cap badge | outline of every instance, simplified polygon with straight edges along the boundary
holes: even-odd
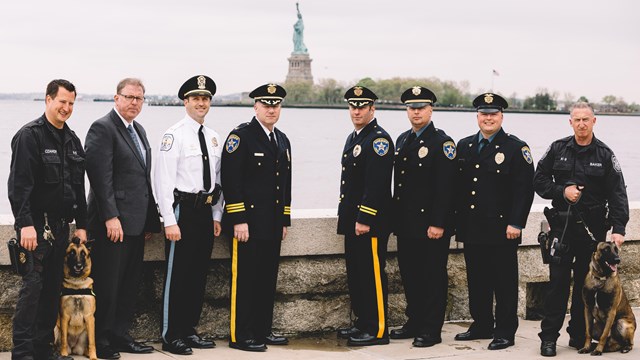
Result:
[[[505,159],[505,157],[504,153],[498,152],[495,156],[495,163],[499,165],[503,163]]]
[[[276,91],[276,86],[273,84],[269,84],[267,88],[267,92],[270,94],[274,94]]]
[[[356,144],[353,150],[353,155],[354,157],[358,157],[360,155],[361,151],[361,146],[358,144],[357,146]]]
[[[357,96],[361,96],[363,93],[363,89],[361,87],[357,86],[358,87],[354,87],[354,94]]]
[[[456,147],[454,142],[452,141],[448,141],[443,144],[443,152],[446,157],[450,160],[451,160],[455,159],[456,155]]]
[[[418,154],[419,158],[423,158],[427,156],[429,151],[428,152],[428,148],[423,146],[419,149]]]
[[[485,94],[484,99],[485,103],[490,104],[493,102],[493,95],[491,94]]]
[[[412,89],[412,94],[416,96],[420,95],[421,93],[421,88],[418,86],[414,86]]]
[[[202,75],[197,78],[198,89],[206,89],[206,78]]]

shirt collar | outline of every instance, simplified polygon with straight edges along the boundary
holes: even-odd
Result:
[[[122,116],[114,106],[114,110],[123,123],[126,129],[127,127],[133,123],[133,119],[131,123],[129,122],[125,119]]]
[[[256,120],[263,130],[268,138],[269,138],[269,134],[273,131],[271,131],[262,124],[256,117]],[[275,132],[275,128],[274,126],[274,130]],[[275,137],[275,134],[274,135]]]
[[[488,142],[491,143],[496,136],[499,132],[499,131],[495,133],[488,138]],[[479,132],[478,135],[478,144],[484,138],[481,132]]]
[[[185,114],[185,118],[183,120],[187,126],[188,125],[195,133],[198,133],[201,125],[204,125],[202,124],[201,124],[192,118],[187,114]]]
[[[431,126],[432,126],[433,122],[431,120],[428,124],[417,131],[414,133],[416,133],[416,137],[420,137],[425,131],[425,130]]]

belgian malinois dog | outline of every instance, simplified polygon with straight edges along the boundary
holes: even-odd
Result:
[[[617,270],[620,260],[618,247],[613,242],[600,242],[592,256],[589,272],[586,277],[582,294],[585,306],[586,338],[584,346],[578,352],[582,354],[591,352],[591,355],[600,355],[604,352],[620,351],[627,354],[633,347],[633,342],[636,325],[636,320],[621,284]],[[593,350],[592,339],[598,340],[597,344]]]
[[[95,337],[95,319],[96,301],[93,292],[93,280],[89,277],[91,270],[90,250],[77,238],[73,238],[66,250],[64,265],[64,279],[60,302],[60,308],[55,331],[56,343],[59,347],[60,354],[66,356],[71,354],[84,355],[93,360],[97,360]]]

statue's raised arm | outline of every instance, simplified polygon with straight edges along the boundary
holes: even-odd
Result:
[[[296,3],[297,15],[298,19],[294,26],[293,42],[294,44],[294,53],[305,54],[307,53],[307,49],[304,43],[304,25],[301,13],[300,12],[298,3]]]

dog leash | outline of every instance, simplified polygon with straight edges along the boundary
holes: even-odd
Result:
[[[43,238],[51,244],[55,239],[48,222],[48,216],[46,212],[44,214],[44,218],[45,222],[44,227]]]

